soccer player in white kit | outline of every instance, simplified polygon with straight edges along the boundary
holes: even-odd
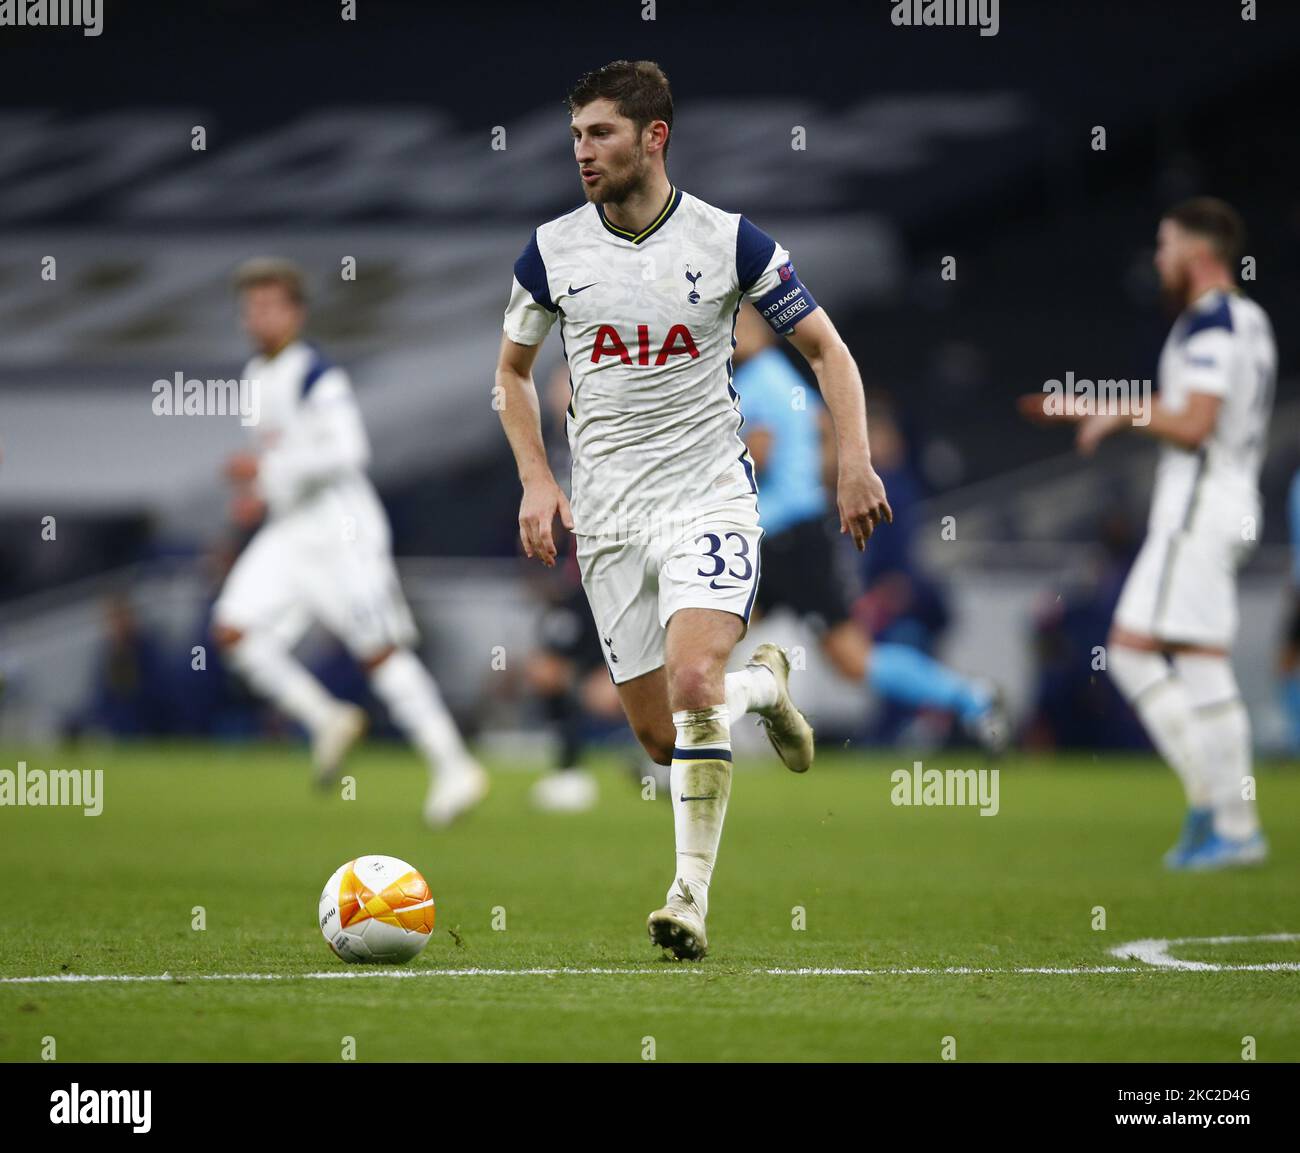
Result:
[[[725,674],[732,649],[745,634],[759,576],[761,535],[753,464],[739,435],[742,414],[731,382],[735,316],[744,297],[810,361],[834,420],[839,448],[838,506],[842,530],[861,548],[879,522],[892,519],[883,485],[870,464],[862,383],[852,356],[797,275],[787,252],[742,216],[722,211],[672,186],[665,171],[673,107],[667,78],[655,63],[616,61],[583,77],[569,97],[573,143],[587,204],[538,228],[517,261],[496,374],[497,404],[524,486],[518,524],[525,553],[551,566],[556,559],[552,528],[556,515],[574,534],[581,575],[610,669],[632,728],[652,760],[670,766],[677,868],[664,905],[647,918],[651,940],[683,959],[705,954],[708,895],[731,785],[730,723],[756,712],[787,768],[803,773],[813,760],[813,731],[789,698],[789,659],[776,645],[760,645],[743,671]],[[572,454],[572,508],[547,465],[531,371],[540,346],[557,319],[573,393],[567,422]]]
[[[309,732],[318,782],[326,784],[339,773],[345,754],[366,729],[365,712],[332,696],[293,655],[291,649],[314,619],[340,639],[365,671],[371,688],[430,766],[431,780],[425,804],[426,822],[441,828],[483,798],[488,786],[486,774],[467,751],[430,675],[412,651],[416,630],[392,561],[388,518],[365,471],[371,453],[347,373],[299,338],[306,316],[303,273],[291,262],[263,257],[243,264],[236,277],[244,327],[257,351],[242,375],[258,393],[260,418],[255,426],[256,451],[235,454],[227,464],[227,477],[235,486],[236,519],[248,525],[266,517],[232,568],[213,610],[215,636],[234,666],[258,693],[268,698]]]
[[[1122,414],[1092,415],[1083,418],[1076,437],[1080,450],[1089,455],[1104,438],[1128,426],[1162,441],[1146,538],[1123,587],[1108,642],[1108,668],[1117,686],[1136,711],[1159,753],[1181,777],[1189,806],[1182,835],[1164,859],[1170,869],[1206,870],[1258,863],[1268,856],[1249,782],[1252,754],[1250,725],[1229,658],[1237,627],[1236,572],[1255,545],[1262,511],[1258,487],[1277,372],[1277,356],[1271,325],[1263,309],[1238,290],[1236,276],[1245,232],[1238,214],[1224,202],[1203,196],[1178,204],[1159,223],[1155,264],[1165,296],[1178,314],[1158,362],[1158,393],[1145,426]],[[1026,414],[1041,417],[1042,395],[1022,399]]]

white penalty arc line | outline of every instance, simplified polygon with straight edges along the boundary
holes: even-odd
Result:
[[[1127,943],[1109,950],[1112,956],[1123,959],[1137,960],[1155,968],[1166,970],[1211,972],[1230,971],[1300,971],[1300,962],[1279,962],[1257,966],[1233,965],[1185,960],[1170,956],[1169,951],[1173,946],[1192,945],[1227,945],[1266,942],[1300,942],[1300,933],[1274,933],[1245,936],[1221,936],[1143,939]]]

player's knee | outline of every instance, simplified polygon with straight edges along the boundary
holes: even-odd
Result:
[[[675,740],[675,732],[661,727],[646,726],[635,729],[636,737],[646,753],[654,763],[663,766],[671,765]]]
[[[673,710],[706,708],[721,703],[723,696],[723,677],[717,662],[706,654],[679,660],[669,674],[669,696]]]

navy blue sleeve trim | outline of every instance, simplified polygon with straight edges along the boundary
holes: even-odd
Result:
[[[1215,307],[1209,310],[1192,314],[1183,335],[1185,341],[1198,332],[1220,328],[1232,333],[1233,325],[1230,306],[1227,296],[1220,296]]]
[[[775,248],[775,241],[741,215],[738,229],[736,251],[736,268],[739,286],[742,293],[747,292],[760,277],[770,261]]]
[[[536,302],[551,312],[558,312],[557,306],[553,302],[549,293],[546,270],[537,242],[537,235],[535,230],[526,247],[514,265],[514,274],[519,283],[528,290]]]
[[[302,383],[301,396],[307,397],[321,377],[335,366],[317,350],[313,350],[313,357]]]

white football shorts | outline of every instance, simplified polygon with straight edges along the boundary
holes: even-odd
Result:
[[[414,644],[418,633],[402,591],[390,550],[387,524],[367,515],[347,516],[296,512],[266,523],[252,538],[232,568],[212,612],[216,623],[246,632],[267,629],[279,632],[282,622],[299,617],[303,610],[338,638],[358,659],[366,659],[391,646],[404,647]]]
[[[1148,535],[1126,579],[1115,611],[1115,624],[1127,630],[1172,644],[1192,644],[1226,649],[1232,646],[1238,626],[1236,572],[1251,552],[1252,544],[1229,532],[1155,531]]]
[[[617,536],[577,536],[577,555],[582,581],[600,635],[608,669],[616,685],[663,666],[665,633],[669,621],[680,608],[704,608],[733,613],[744,621],[747,628],[760,577],[760,548],[763,535],[753,494],[748,494],[690,518],[689,524],[677,530]]]

